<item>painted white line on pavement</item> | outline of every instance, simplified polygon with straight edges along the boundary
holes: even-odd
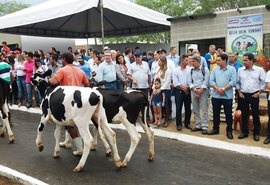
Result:
[[[32,177],[31,177],[19,172],[4,166],[0,165],[0,173],[1,175],[13,180],[16,180],[14,181],[19,182],[25,185],[48,185],[48,184],[41,181]]]
[[[179,133],[162,130],[157,129],[153,128],[154,132],[155,132],[155,136],[165,137],[167,138],[174,139],[185,142],[193,144],[196,144],[209,147],[223,149],[240,153],[244,154],[261,156],[263,157],[270,158],[270,149],[263,148],[259,147],[244,145],[236,144],[218,140],[214,139],[206,138]],[[37,108],[32,108],[28,109],[25,107],[19,107],[16,105],[14,105],[9,108],[16,110],[20,110],[25,111],[32,113],[40,113],[41,115],[41,110]],[[110,124],[111,128],[120,129],[125,129],[125,127],[121,124]],[[139,132],[144,132],[142,128],[140,126],[136,126]]]

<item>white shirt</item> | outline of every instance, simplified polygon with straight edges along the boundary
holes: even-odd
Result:
[[[187,67],[185,68],[184,69],[179,66],[173,71],[173,75],[172,73],[174,87],[181,85],[188,86],[188,77],[191,72],[192,67],[191,69],[189,66],[185,66]]]
[[[167,66],[170,70],[171,72],[174,71],[175,67],[175,65],[173,61],[169,59],[167,59]],[[154,75],[155,75],[157,71],[159,66],[158,65],[158,61],[154,61],[152,64],[151,70]]]
[[[171,76],[172,78],[171,70],[168,68],[165,73],[164,78],[161,78],[161,71],[159,71],[160,67],[158,67],[157,72],[155,76],[155,80],[156,78],[160,78],[161,82],[161,90],[169,90],[172,88],[170,87],[171,81]]]
[[[135,87],[133,82],[132,87],[133,88],[139,88],[144,89],[149,88],[148,79],[149,75],[151,75],[149,67],[147,62],[143,61],[142,60],[142,64],[140,64],[140,65],[135,62],[132,63],[128,69],[128,70],[127,74],[130,75],[137,81],[138,85],[136,86]]]
[[[239,88],[241,92],[248,93],[253,93],[260,90],[264,90],[265,88],[265,74],[263,68],[253,65],[251,70],[247,70],[245,66],[239,68],[236,82],[236,87],[238,90]]]
[[[25,76],[26,75],[24,71],[23,72],[24,68],[24,62],[20,63],[22,62],[18,62],[17,59],[14,65],[14,69],[17,76]]]

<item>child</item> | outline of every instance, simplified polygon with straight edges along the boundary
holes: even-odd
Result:
[[[155,120],[154,124],[158,126],[162,125],[161,124],[162,108],[165,104],[165,96],[164,92],[161,92],[161,80],[158,78],[156,78],[155,81],[152,95],[151,96],[152,105],[154,110],[154,120]]]

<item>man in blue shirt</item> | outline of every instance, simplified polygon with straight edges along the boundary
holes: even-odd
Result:
[[[83,55],[78,55],[77,59],[79,63],[78,67],[84,72],[88,79],[92,78],[91,77],[91,71],[92,73],[90,66],[90,64],[85,62],[84,57]]]
[[[112,61],[112,56],[111,51],[108,50],[104,52],[104,62],[103,62],[100,64],[98,72],[101,74],[99,74],[100,78],[100,81],[104,80],[106,81],[104,85],[106,89],[117,89],[116,80],[116,67],[114,63]]]
[[[226,130],[227,134],[226,135],[228,139],[233,139],[232,130],[232,111],[233,95],[234,97],[233,90],[234,85],[235,87],[236,81],[236,72],[235,68],[229,65],[227,65],[228,55],[224,53],[219,55],[218,55],[216,60],[218,64],[218,67],[214,68],[210,76],[210,84],[213,88],[212,100],[213,114],[214,123],[213,128],[212,130],[208,131],[208,135],[210,135],[219,134],[220,116],[221,106],[223,105],[226,118],[227,127]]]
[[[243,66],[242,63],[237,60],[237,57],[235,53],[228,53],[229,59],[229,61],[227,63],[228,65],[233,66],[236,70],[237,73],[238,71],[238,69]]]
[[[172,60],[174,62],[175,66],[175,68],[179,66],[179,55],[178,57],[176,47],[171,47],[170,49],[170,53],[167,57],[167,59]]]

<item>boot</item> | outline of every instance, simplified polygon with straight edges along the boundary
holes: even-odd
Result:
[[[165,111],[165,121],[163,125],[164,129],[165,128],[169,126],[169,111],[167,108]]]
[[[81,156],[83,153],[83,145],[82,138],[81,137],[77,137],[73,139],[73,141],[77,149],[76,151],[73,151],[73,155],[77,156]]]
[[[66,131],[65,134],[65,141],[64,142],[60,142],[59,145],[60,147],[64,147],[68,149],[71,148],[72,142],[71,144],[72,140],[72,139],[69,133]]]

